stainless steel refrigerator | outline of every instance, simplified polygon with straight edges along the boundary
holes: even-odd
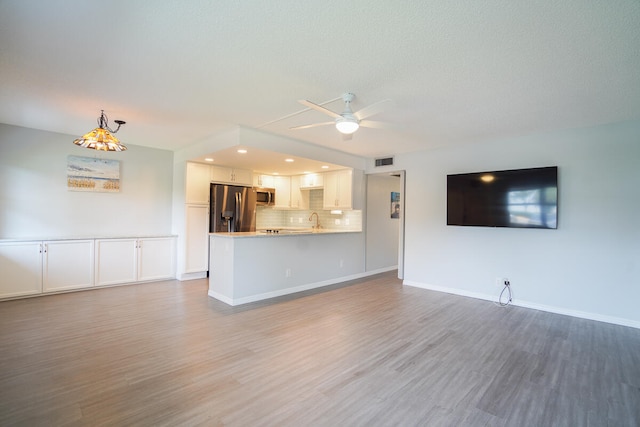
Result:
[[[254,189],[250,187],[237,186],[218,184],[211,184],[210,191],[210,201],[211,205],[210,210],[210,232],[242,232],[255,231],[256,217],[256,193]]]

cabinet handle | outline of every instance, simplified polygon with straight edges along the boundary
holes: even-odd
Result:
[[[46,253],[47,253],[47,244],[44,244],[43,247],[43,252]]]

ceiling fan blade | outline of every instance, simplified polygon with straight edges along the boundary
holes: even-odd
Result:
[[[383,111],[390,108],[393,103],[390,99],[380,101],[363,108],[353,114],[358,120],[362,120],[368,117],[378,114]]]
[[[366,120],[363,120],[359,122],[360,126],[370,128],[380,129],[391,130],[398,130],[401,128],[400,127],[394,124],[382,122]]]
[[[329,122],[316,123],[312,124],[298,126],[288,128],[294,130],[310,128],[328,125],[335,125],[335,122],[331,122],[333,121]]]
[[[307,100],[299,100],[299,103],[317,111],[327,115],[335,119],[341,117],[340,114],[334,112],[326,108]]]

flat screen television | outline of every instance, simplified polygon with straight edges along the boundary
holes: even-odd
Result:
[[[557,166],[534,168],[447,175],[447,225],[459,226],[535,228],[557,229],[558,199]]]

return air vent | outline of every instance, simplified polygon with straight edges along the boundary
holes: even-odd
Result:
[[[393,164],[393,157],[389,157],[385,158],[381,158],[375,159],[375,167],[386,166],[394,165]]]

